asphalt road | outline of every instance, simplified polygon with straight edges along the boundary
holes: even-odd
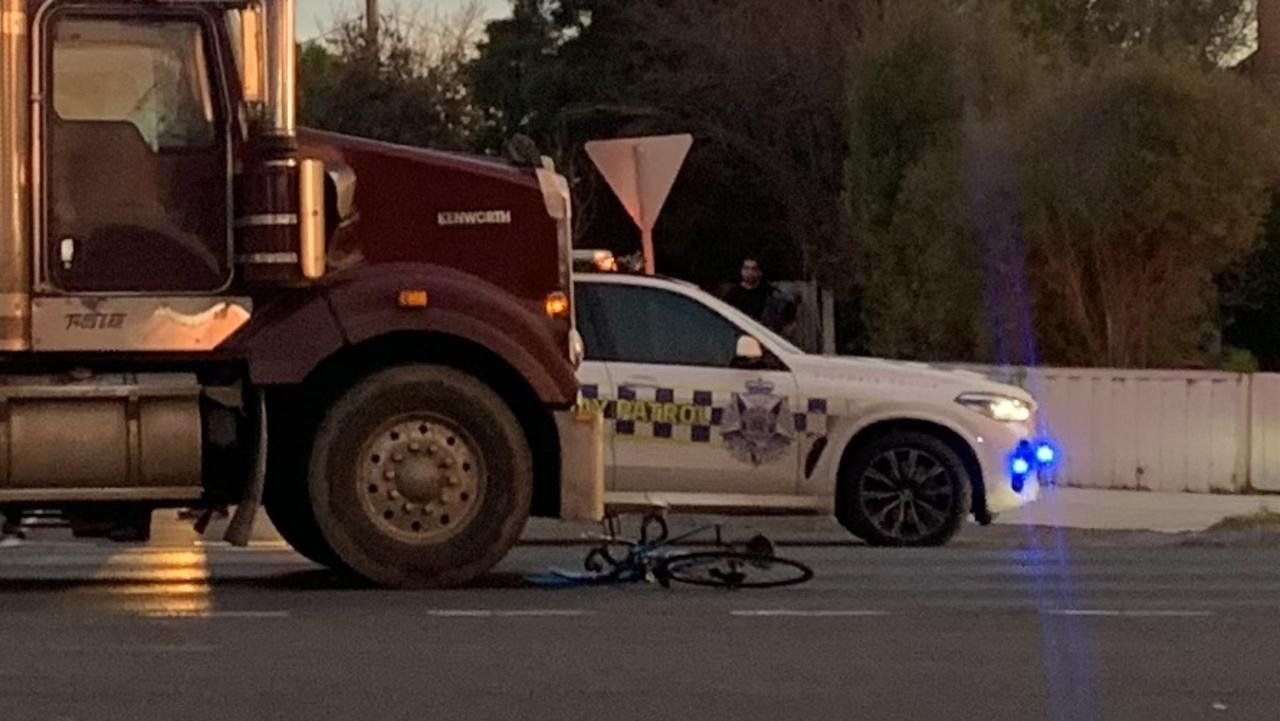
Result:
[[[1034,535],[1006,533],[1009,549],[980,544],[925,551],[889,551],[847,546],[786,547],[784,553],[812,564],[819,576],[802,588],[747,592],[647,586],[554,590],[524,587],[522,574],[576,563],[581,548],[522,546],[479,589],[393,593],[352,587],[272,543],[246,549],[185,545],[138,547],[41,542],[0,552],[0,718],[11,719],[321,719],[683,719],[1066,720],[1280,719],[1280,550],[1224,548],[1080,541],[1070,533],[1044,532]]]

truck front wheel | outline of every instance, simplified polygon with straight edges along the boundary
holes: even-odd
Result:
[[[451,368],[419,365],[393,368],[371,375],[346,392],[326,414],[313,444],[308,486],[317,524],[329,545],[348,569],[377,584],[402,587],[451,586],[469,582],[495,565],[518,539],[529,513],[533,482],[532,454],[519,422],[501,397],[478,379]]]

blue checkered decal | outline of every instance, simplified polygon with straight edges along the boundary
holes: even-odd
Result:
[[[695,443],[711,443],[718,435],[712,431],[723,425],[726,407],[732,402],[734,391],[683,390],[675,388],[646,388],[620,387],[617,399],[602,398],[599,385],[582,385],[583,410],[600,414],[605,420],[605,430],[617,435]],[[794,430],[802,436],[822,436],[826,434],[829,415],[828,401],[824,398],[791,398],[791,407],[801,409],[793,412]]]

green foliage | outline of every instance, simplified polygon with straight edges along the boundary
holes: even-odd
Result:
[[[476,105],[490,116],[489,132],[480,139],[482,147],[496,151],[515,133],[527,134],[545,145],[553,144],[558,134],[570,133],[594,111],[612,115],[625,115],[625,109],[609,107],[621,103],[646,55],[638,39],[643,36],[630,20],[625,0],[512,0],[512,15],[486,23],[486,34],[469,66]]]
[[[978,356],[985,341],[980,321],[983,296],[980,250],[963,196],[954,190],[964,185],[958,154],[946,146],[926,151],[904,176],[891,224],[882,232],[875,233],[866,244],[864,310],[870,331],[869,350],[879,356],[915,359],[966,359]]]
[[[689,131],[698,140],[656,231],[660,266],[706,283],[733,275],[743,254],[764,252],[767,270],[779,277],[825,272],[832,252],[843,249],[847,235],[842,172],[845,157],[844,68],[847,64],[846,20],[838,11],[851,3],[821,0],[809,3],[804,14],[772,0],[740,0],[711,4],[689,0],[514,0],[512,17],[488,23],[488,36],[472,66],[476,98],[493,123],[484,147],[496,148],[513,132],[529,133],[569,177],[576,197],[579,243],[631,252],[636,235],[580,149],[586,139]]]
[[[1224,349],[1221,370],[1237,373],[1255,373],[1261,370],[1258,359],[1250,351],[1240,348],[1231,347]]]
[[[1210,363],[1217,310],[1214,277],[1248,254],[1266,212],[1280,148],[1269,121],[1274,109],[1264,95],[1240,78],[1180,54],[1128,47],[1103,62],[1080,64],[1060,55],[1039,64],[1035,40],[999,14],[955,15],[905,26],[857,68],[849,181],[864,254],[864,308],[870,347],[874,352],[913,358],[1126,366],[1201,366]]]
[[[1021,29],[1044,49],[1063,51],[1079,63],[1140,50],[1214,67],[1220,66],[1236,55],[1247,37],[1248,24],[1252,17],[1253,0],[1010,0],[1009,4]]]
[[[1269,372],[1280,371],[1280,202],[1273,196],[1271,210],[1257,246],[1245,259],[1219,278],[1219,285],[1225,292],[1224,303],[1223,334],[1225,342],[1248,350],[1256,357],[1260,369]]]
[[[1214,276],[1250,252],[1265,217],[1276,172],[1280,143],[1273,128],[1274,107],[1265,97],[1236,76],[1142,54],[1131,60],[1084,71],[1039,94],[1020,121],[1021,206],[1031,263],[1037,277],[1036,317],[1054,319],[1054,333],[1039,333],[1041,351],[1057,362],[1146,367],[1203,363],[1216,312]]]
[[[471,101],[465,63],[468,47],[464,35],[433,47],[408,18],[383,17],[376,45],[369,39],[362,19],[341,20],[325,42],[312,42],[303,47],[299,62],[300,120],[312,127],[404,144],[456,149],[467,149],[481,130],[481,120]]]

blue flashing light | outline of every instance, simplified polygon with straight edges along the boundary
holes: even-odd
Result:
[[[1030,470],[1031,466],[1027,459],[1020,457],[1013,459],[1011,466],[1011,469],[1016,476],[1025,476]]]
[[[1036,448],[1035,455],[1037,462],[1043,465],[1048,465],[1053,463],[1056,459],[1056,451],[1052,446],[1046,443],[1042,443]]]

